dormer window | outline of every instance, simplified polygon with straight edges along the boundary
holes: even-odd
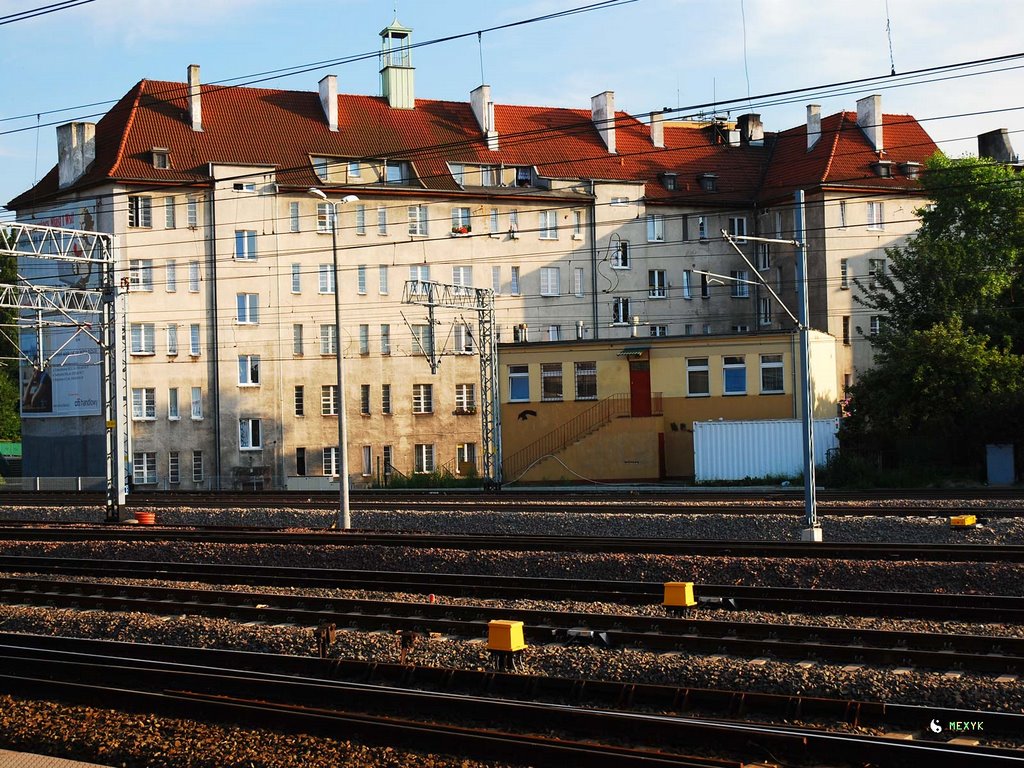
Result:
[[[921,164],[913,161],[909,161],[900,164],[900,169],[904,176],[909,179],[914,180],[918,179],[920,176],[920,172]]]
[[[706,192],[718,192],[718,178],[717,174],[709,173],[704,173],[697,176],[697,180],[702,190]]]
[[[497,166],[485,165],[480,167],[481,181],[481,185],[487,187],[498,186],[500,182],[500,175]]]
[[[665,189],[671,191],[675,191],[678,189],[677,182],[677,174],[670,172],[665,172],[661,174],[661,180]]]
[[[155,169],[169,169],[170,167],[169,150],[165,148],[154,148],[151,150],[152,164]]]
[[[453,178],[456,183],[461,186],[465,186],[465,165],[460,163],[449,163],[449,167]]]
[[[256,184],[253,182],[236,182],[232,185],[235,192],[254,193],[256,192]]]
[[[890,178],[892,175],[892,161],[880,160],[872,164],[871,166],[877,176],[884,178]]]
[[[516,167],[516,187],[527,187],[532,186],[533,181],[532,174],[532,169],[528,166]]]
[[[386,172],[385,176],[387,184],[409,184],[411,179],[411,170],[408,163],[404,161],[390,161],[386,163]]]

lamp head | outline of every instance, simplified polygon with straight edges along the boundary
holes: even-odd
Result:
[[[307,191],[307,193],[320,199],[327,200],[327,195],[323,191],[318,188],[314,187],[310,187]]]
[[[341,200],[342,203],[350,203],[358,201],[359,199],[355,194],[350,194],[345,196]]]

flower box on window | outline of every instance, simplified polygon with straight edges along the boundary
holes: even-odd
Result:
[[[455,409],[452,413],[457,416],[466,415],[474,415],[477,413],[477,409],[474,405],[470,407],[460,407]]]
[[[467,235],[471,233],[471,227],[467,226],[453,226],[451,230],[451,235],[454,237],[463,236]]]

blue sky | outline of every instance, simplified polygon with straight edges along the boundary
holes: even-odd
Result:
[[[589,108],[591,95],[613,89],[617,107],[635,114],[889,73],[890,55],[885,23],[888,4],[896,72],[1024,51],[1019,35],[1020,0],[859,0],[642,0],[617,7],[483,35],[483,71],[496,102]],[[7,201],[41,177],[56,161],[54,126],[35,128],[37,113],[119,98],[140,78],[184,81],[187,64],[200,63],[204,83],[377,51],[380,30],[392,20],[394,3],[356,0],[97,0],[76,8],[0,26],[0,70],[5,74],[0,119],[31,114],[31,118],[0,121],[0,203]],[[1006,126],[1017,151],[1024,150],[1024,79],[1020,61],[1004,64],[1002,72],[880,91],[885,112],[914,114],[947,152],[956,155],[976,152],[976,133]],[[529,0],[507,3],[454,0],[399,0],[398,16],[420,42],[582,6],[588,0]],[[414,50],[417,97],[462,100],[481,82],[480,49],[474,37]],[[337,73],[342,93],[378,94],[377,61],[321,67],[297,76],[268,81],[262,86],[314,91],[323,74]],[[855,99],[879,89],[859,89],[845,96],[807,95],[771,108],[752,102],[770,132],[803,123],[806,103],[821,103],[823,114],[855,108]],[[0,17],[48,4],[50,0],[0,0]],[[105,105],[40,116],[41,123],[66,122],[109,107]],[[732,116],[751,110],[745,102],[732,107]],[[988,113],[969,117],[948,117],[970,112]]]

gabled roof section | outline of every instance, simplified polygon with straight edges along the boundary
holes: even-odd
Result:
[[[918,183],[901,172],[900,165],[909,162],[923,165],[939,148],[912,115],[884,114],[882,119],[883,151],[876,152],[857,123],[857,113],[843,111],[822,119],[821,137],[811,150],[807,150],[807,127],[803,125],[777,134],[768,171],[760,192],[759,201],[765,203],[791,196],[797,188],[814,189],[821,187],[873,189],[900,192],[918,187]],[[892,162],[892,177],[880,177],[872,166],[880,161]]]

